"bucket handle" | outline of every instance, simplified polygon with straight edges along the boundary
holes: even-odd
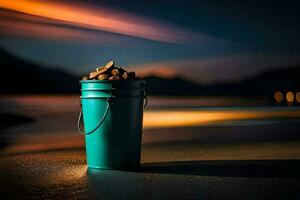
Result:
[[[144,98],[144,103],[143,107],[145,108],[148,104],[148,96],[147,96],[145,91],[144,90],[144,95],[143,100]]]
[[[80,124],[82,117],[82,109],[81,109],[78,117],[77,126],[78,132],[83,135],[88,135],[94,132],[95,131],[101,126],[105,119],[107,115],[108,111],[110,108],[111,99],[109,98],[107,98],[106,101],[107,104],[106,109],[99,123],[95,128],[88,132],[85,132],[80,129]]]

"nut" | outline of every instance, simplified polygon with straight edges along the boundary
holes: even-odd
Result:
[[[82,80],[138,80],[141,78],[136,77],[136,76],[135,72],[127,72],[127,71],[120,67],[115,66],[115,65],[114,61],[110,61],[104,66],[103,66],[96,68],[96,70],[92,72],[87,76],[82,77]]]
[[[108,80],[109,79],[109,75],[107,74],[101,74],[98,76],[98,80]]]
[[[116,76],[112,76],[108,79],[111,80],[120,80],[120,77]]]
[[[109,69],[114,66],[114,61],[109,61],[105,66],[105,68]]]
[[[96,78],[100,73],[101,75],[101,72],[94,71],[96,72],[91,72],[89,76],[89,80],[90,79]]]
[[[100,72],[100,74],[107,72],[109,70],[107,68],[102,66],[103,67],[96,68],[96,71],[99,72]]]
[[[114,69],[111,71],[111,75],[116,76],[118,76],[120,73],[118,69]]]

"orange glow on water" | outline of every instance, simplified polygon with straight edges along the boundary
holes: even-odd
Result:
[[[300,109],[290,110],[291,111],[283,110],[263,110],[259,111],[255,110],[216,110],[212,111],[202,110],[189,111],[185,110],[163,111],[146,111],[144,114],[143,130],[166,128],[174,128],[197,127],[222,124],[222,122],[229,122],[239,120],[253,120],[276,119],[300,119]],[[12,141],[14,145],[11,145],[5,148],[0,154],[14,154],[20,152],[41,152],[53,149],[69,149],[84,148],[84,143],[83,136],[77,133],[74,128],[69,134],[59,130],[55,133],[48,131],[46,133],[34,135],[33,134],[16,138]],[[189,134],[185,135],[188,139]],[[60,109],[63,113],[64,109]],[[171,135],[168,137],[172,137],[172,133]]]
[[[300,111],[251,111],[247,110],[235,111],[230,110],[226,111],[201,111],[155,111],[145,112],[144,123],[144,128],[156,128],[181,127],[198,126],[209,125],[214,123],[221,122],[237,120],[265,119],[288,118],[300,118]]]

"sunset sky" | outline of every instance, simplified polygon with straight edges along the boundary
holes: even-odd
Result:
[[[119,1],[115,0],[103,1],[78,1],[73,4],[69,1],[15,0],[1,0],[0,5],[0,46],[8,51],[25,58],[52,67],[61,68],[70,72],[80,74],[85,73],[112,59],[121,65],[137,71],[141,74],[157,73],[166,76],[180,74],[203,83],[238,80],[277,67],[300,63],[300,28],[298,24],[300,4],[296,1],[278,1],[263,3],[259,1],[232,1],[224,3],[214,0],[208,2],[194,1]]]

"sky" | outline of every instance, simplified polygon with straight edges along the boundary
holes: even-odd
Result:
[[[54,68],[59,68],[75,74],[85,74],[113,59],[118,64],[143,75],[155,74],[167,77],[181,75],[204,84],[209,84],[224,81],[237,81],[270,70],[300,63],[300,28],[298,24],[300,3],[296,1],[280,1],[264,2],[247,0],[243,1],[220,1],[214,0],[208,1],[161,1],[152,0],[142,1],[92,0],[84,1],[0,0],[0,46],[5,49],[23,58]]]

